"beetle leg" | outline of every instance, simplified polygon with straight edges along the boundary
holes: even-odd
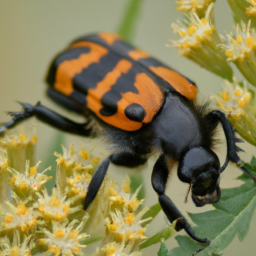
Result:
[[[152,175],[151,179],[152,181],[152,185],[155,191],[157,192],[158,196],[159,202],[165,214],[171,223],[172,222],[176,220],[176,224],[175,229],[178,231],[182,229],[186,229],[185,230],[190,237],[196,241],[202,243],[209,243],[211,242],[207,238],[203,239],[197,237],[190,226],[187,221],[181,213],[170,199],[165,194],[165,190],[166,184],[168,179],[169,171],[167,167],[164,154],[162,154],[157,161],[154,166]]]
[[[55,102],[69,111],[72,111],[76,113],[83,114],[83,116],[86,108],[81,106],[72,100],[67,96],[61,93],[53,88],[48,88],[47,91],[47,95]],[[85,101],[85,97],[83,97],[84,103]]]
[[[139,156],[141,155],[134,154],[127,152],[122,152],[124,153],[119,153],[113,154],[111,158],[111,162],[116,165],[118,165],[132,168],[137,166],[142,165],[147,161],[147,158],[143,157]]]
[[[34,116],[41,121],[50,125],[51,126],[61,130],[64,131],[71,133],[85,136],[89,136],[91,132],[91,129],[87,129],[86,127],[87,123],[77,123],[70,120],[43,106],[39,103],[38,103],[34,106],[31,105],[26,103],[20,103],[22,106],[24,110],[22,111],[9,113],[13,118],[13,119],[1,127],[0,128],[0,135],[2,135],[6,129],[9,129],[15,126],[22,121],[30,117]]]
[[[225,114],[220,111],[215,110],[208,114],[208,117],[215,117],[217,121],[219,121],[222,125],[225,134],[227,145],[227,154],[225,162],[223,166],[221,167],[220,172],[224,171],[229,161],[229,160],[237,164],[238,167],[251,178],[255,181],[256,181],[256,177],[249,172],[243,165],[240,158],[237,153],[238,152],[243,150],[236,146],[236,142],[240,142],[242,141],[234,136],[234,132],[235,130],[227,119],[226,120]]]
[[[102,163],[92,178],[91,182],[90,182],[85,200],[84,205],[84,210],[86,210],[90,204],[94,199],[103,181],[105,176],[108,169],[111,158],[111,156],[110,156],[102,162]]]

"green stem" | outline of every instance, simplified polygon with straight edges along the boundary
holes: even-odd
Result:
[[[126,39],[126,40],[131,41],[132,38],[134,34],[137,20],[138,16],[139,18],[140,9],[143,0],[131,0],[129,3],[123,16],[123,19],[118,29],[117,28],[117,33]]]

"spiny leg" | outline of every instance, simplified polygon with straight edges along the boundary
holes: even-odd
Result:
[[[198,242],[203,243],[209,243],[211,242],[207,238],[203,239],[197,237],[188,223],[181,213],[171,200],[165,194],[165,190],[166,184],[168,179],[169,171],[167,167],[164,154],[162,154],[157,161],[154,166],[151,179],[152,181],[152,185],[155,191],[157,192],[158,196],[159,202],[162,208],[170,222],[177,221],[175,229],[178,231],[182,229],[186,229],[185,230],[191,238]]]
[[[240,158],[236,152],[243,151],[242,149],[236,146],[237,141],[238,142],[242,142],[242,140],[238,138],[237,139],[234,135],[235,130],[227,119],[226,120],[225,114],[220,111],[213,111],[206,116],[210,119],[213,118],[217,121],[216,122],[221,122],[225,135],[227,144],[227,154],[225,162],[223,166],[221,167],[220,172],[223,172],[228,164],[229,161],[236,163],[239,168],[251,178],[256,182],[256,177],[249,172],[243,165]]]
[[[74,122],[59,114],[43,106],[39,103],[34,106],[31,105],[26,103],[20,103],[22,106],[24,110],[22,111],[9,113],[13,118],[12,120],[0,127],[0,135],[3,135],[5,131],[6,130],[16,126],[18,124],[26,119],[31,117],[34,116],[41,121],[47,124],[60,130],[79,135],[88,136],[90,135],[91,131],[91,129],[87,129],[86,127],[87,123],[78,123]]]

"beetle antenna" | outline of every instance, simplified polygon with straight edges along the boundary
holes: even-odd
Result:
[[[188,185],[190,186],[188,186],[185,198],[184,202],[187,203],[188,196],[190,192],[191,188],[191,184]]]

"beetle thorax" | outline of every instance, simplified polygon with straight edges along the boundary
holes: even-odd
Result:
[[[157,146],[160,147],[160,150],[170,157],[178,161],[181,155],[181,154],[191,147],[203,145],[205,144],[204,141],[208,139],[204,136],[201,118],[198,112],[192,104],[186,99],[180,95],[171,93],[167,96],[166,101],[160,113],[157,115],[152,124],[154,128]]]

